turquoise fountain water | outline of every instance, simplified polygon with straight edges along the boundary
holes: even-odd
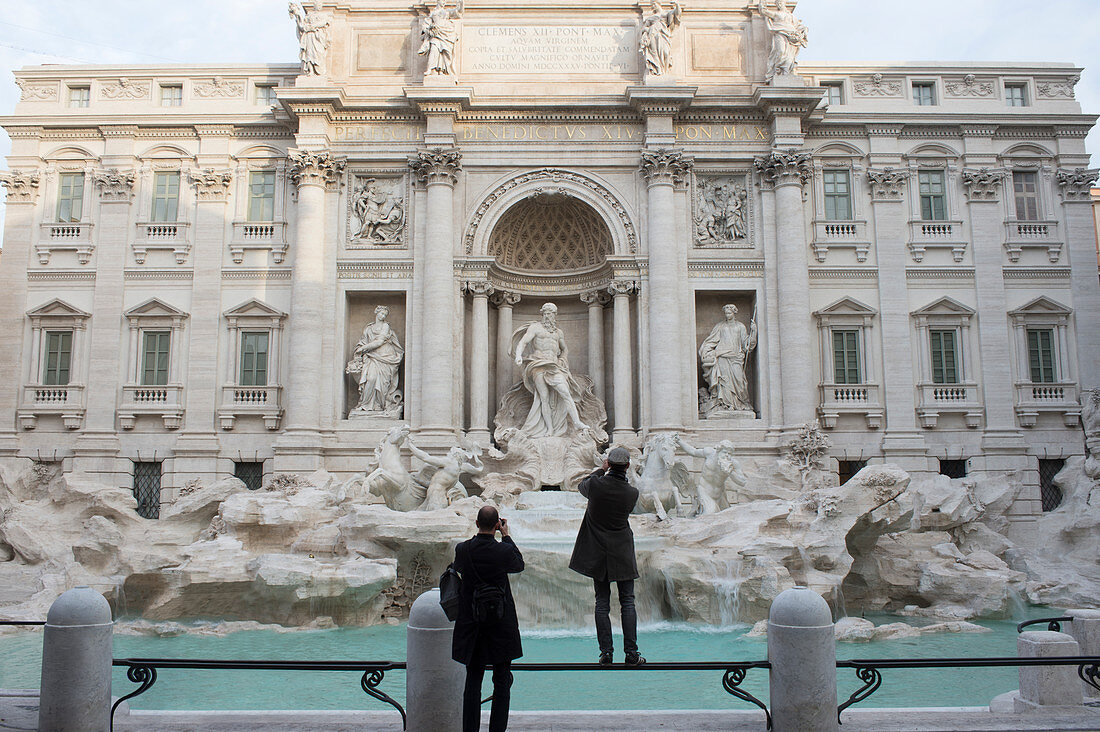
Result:
[[[360,691],[358,675],[332,672],[268,672],[163,670],[154,688],[132,702],[136,709],[384,709]],[[721,690],[721,673],[616,673],[612,672],[518,673],[513,691],[513,709],[713,709],[750,708]],[[235,659],[397,660],[405,659],[405,626],[384,626],[280,633],[268,630],[235,632],[221,637],[187,634],[171,637],[115,635],[115,657],[179,657]],[[926,706],[985,706],[996,695],[1019,687],[1015,669],[963,670],[937,669],[885,671],[882,687],[867,704],[883,707]],[[661,623],[642,627],[640,641],[644,654],[652,661],[695,661],[758,660],[766,658],[766,640],[744,637],[749,628],[743,625],[720,628]],[[1015,656],[1015,626],[1006,620],[979,623],[993,632],[933,635],[892,641],[838,644],[839,658]],[[42,635],[33,631],[0,635],[0,688],[38,688]],[[524,635],[526,662],[595,661],[596,651],[594,633],[551,629]],[[751,671],[743,687],[764,700],[767,696],[767,672]],[[388,673],[381,688],[401,702],[404,698],[404,673]],[[859,685],[852,673],[841,671],[839,692],[844,699]],[[135,687],[116,669],[113,694],[126,694]],[[876,624],[897,619],[874,616]]]

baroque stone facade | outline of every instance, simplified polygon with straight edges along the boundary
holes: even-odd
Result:
[[[494,9],[443,5],[413,13],[406,2],[325,2],[290,9],[303,51],[297,64],[218,67],[29,67],[15,72],[23,98],[2,124],[12,137],[0,296],[0,452],[31,457],[129,487],[137,464],[157,466],[166,503],[190,481],[258,469],[265,475],[326,469],[346,477],[365,470],[381,437],[404,422],[427,454],[442,455],[460,438],[488,445],[502,399],[522,377],[509,339],[553,302],[572,374],[584,376],[605,410],[612,440],[638,446],[649,433],[685,432],[700,450],[729,440],[745,464],[778,456],[801,426],[818,420],[830,439],[832,461],[889,461],[919,475],[963,459],[972,473],[1019,470],[1029,488],[1016,508],[1019,519],[1039,513],[1039,461],[1081,455],[1081,389],[1100,387],[1100,296],[1089,189],[1097,180],[1083,143],[1092,122],[1073,97],[1080,70],[1069,66],[836,66],[795,63],[807,32],[788,7],[745,0],[669,6],[639,14],[637,4],[519,3]],[[357,372],[346,372],[381,307],[400,350],[385,409],[364,409]],[[740,348],[736,408],[714,408],[724,355],[700,348],[729,306],[754,343]]]

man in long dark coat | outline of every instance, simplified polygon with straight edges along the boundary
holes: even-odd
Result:
[[[478,732],[480,725],[481,688],[486,666],[493,666],[493,696],[489,732],[504,732],[507,726],[512,678],[510,667],[513,660],[522,656],[518,617],[507,574],[522,572],[525,565],[521,554],[511,538],[506,519],[500,519],[496,507],[482,506],[475,521],[479,531],[474,537],[456,546],[454,566],[462,578],[459,614],[453,633],[452,658],[466,666],[467,672],[463,700],[463,732]],[[480,622],[474,619],[473,596],[476,588],[494,584],[505,591],[504,618]],[[503,536],[499,543],[494,537],[498,530]]]
[[[628,482],[626,475],[630,460],[629,451],[618,446],[610,451],[604,465],[581,482],[579,490],[589,501],[581,524],[570,563],[570,569],[593,579],[595,592],[595,622],[600,654],[599,663],[606,665],[613,662],[613,646],[610,616],[611,581],[617,584],[624,640],[625,660],[628,665],[638,665],[646,662],[638,650],[634,582],[639,576],[635,554],[633,534],[628,519],[639,497],[639,491]]]

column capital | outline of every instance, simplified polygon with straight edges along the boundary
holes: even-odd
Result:
[[[475,298],[487,298],[493,295],[495,288],[491,283],[486,280],[468,280],[463,283],[462,288],[464,292]]]
[[[35,203],[41,178],[40,174],[36,171],[11,171],[9,172],[0,172],[0,183],[7,191],[6,203],[10,204],[19,203]]]
[[[1080,202],[1090,202],[1090,190],[1100,177],[1100,169],[1093,169],[1077,168],[1072,170],[1061,169],[1056,172],[1056,179],[1062,190],[1063,200],[1067,202],[1075,201]]]
[[[329,187],[335,184],[343,172],[346,165],[346,159],[336,157],[326,150],[314,151],[292,150],[288,153],[289,165],[289,173],[292,180],[298,188],[308,186]]]
[[[610,293],[606,290],[601,290],[597,289],[584,293],[580,297],[581,301],[590,306],[597,305],[602,306],[610,302],[611,298]]]
[[[453,186],[457,181],[458,174],[461,169],[461,152],[456,148],[449,148],[438,147],[418,150],[416,156],[408,159],[408,164],[421,183],[429,184],[442,183]]]
[[[979,169],[964,169],[961,173],[961,178],[969,202],[999,202],[1001,184],[1007,175],[1007,171],[1002,169],[994,169],[983,168]]]
[[[882,169],[868,169],[867,174],[871,189],[873,202],[900,202],[903,197],[903,189],[908,180],[909,174],[907,170],[888,167]]]
[[[812,158],[810,152],[794,150],[773,150],[771,153],[754,161],[754,167],[761,175],[765,184],[774,187],[778,187],[786,185],[804,185],[812,178]]]
[[[491,296],[491,302],[498,308],[506,307],[511,308],[518,304],[522,297],[517,293],[500,290],[496,290]]]
[[[92,180],[100,192],[103,201],[129,202],[131,198],[136,179],[135,171],[131,170],[124,171],[115,168],[104,170],[95,170],[92,174]]]
[[[638,283],[631,280],[614,280],[609,283],[607,290],[611,296],[628,296],[638,290]]]
[[[643,176],[651,186],[658,184],[672,184],[682,182],[694,165],[694,160],[689,157],[685,157],[682,150],[671,148],[662,148],[654,150],[643,150],[641,154],[641,163],[640,168]]]
[[[217,170],[213,168],[205,168],[201,170],[193,170],[188,173],[189,180],[195,187],[197,195],[199,201],[226,201],[229,185],[232,180],[232,170]]]

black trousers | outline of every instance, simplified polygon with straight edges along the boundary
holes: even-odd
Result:
[[[489,728],[489,732],[504,732],[507,728],[510,700],[510,690],[513,680],[509,662],[502,664],[493,664],[493,689]],[[463,700],[463,732],[478,732],[480,728],[481,710],[481,692],[486,664],[475,661],[466,666],[466,679]]]
[[[595,596],[595,622],[600,654],[613,652],[612,632],[610,617],[610,606],[611,582],[607,580],[594,580]],[[626,653],[634,653],[638,652],[637,637],[637,617],[635,603],[634,580],[616,582],[621,613],[621,620],[624,638],[624,649]]]

